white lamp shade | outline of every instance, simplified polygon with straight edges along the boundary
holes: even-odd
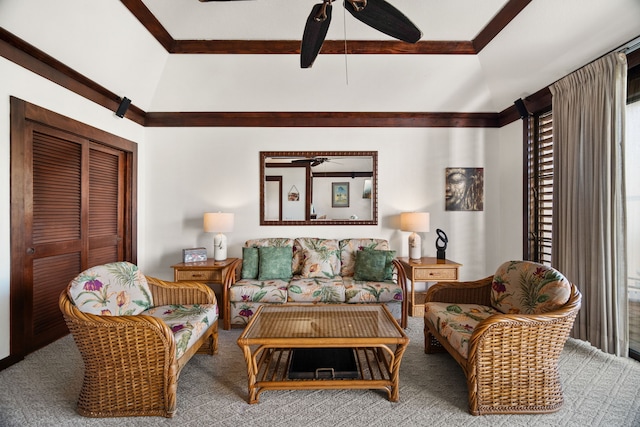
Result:
[[[234,223],[234,213],[223,213],[220,212],[216,213],[204,213],[204,232],[229,232],[233,231]]]
[[[425,212],[403,212],[400,217],[401,227],[401,231],[422,232],[429,232],[430,226],[429,213]]]

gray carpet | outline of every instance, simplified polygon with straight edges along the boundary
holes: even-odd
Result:
[[[66,337],[30,355],[23,361],[0,372],[0,426],[217,426],[241,426],[246,425],[271,426],[493,426],[640,426],[640,363],[605,354],[586,343],[570,339],[563,352],[560,367],[566,402],[558,413],[539,415],[495,415],[475,417],[468,413],[466,384],[461,370],[448,354],[428,355],[423,354],[422,319],[410,318],[408,332],[411,343],[402,360],[400,402],[392,403],[386,399],[386,393],[372,390],[266,391],[261,394],[259,405],[246,404],[247,389],[244,359],[235,341],[239,335],[240,330],[220,331],[220,352],[217,356],[196,355],[182,371],[178,391],[178,410],[174,418],[150,417],[95,419],[81,417],[74,410],[83,375],[82,361],[71,337]]]

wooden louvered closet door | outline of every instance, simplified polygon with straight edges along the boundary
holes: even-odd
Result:
[[[27,342],[38,348],[67,333],[57,303],[59,294],[77,273],[94,265],[123,260],[123,174],[124,156],[121,152],[63,132],[35,124],[33,132],[32,158],[33,172],[32,199],[32,243],[27,250],[26,269],[33,271],[32,298],[32,328],[27,328]]]
[[[11,96],[11,284],[10,288],[11,310],[11,355],[2,362],[8,365],[20,360],[27,354],[67,334],[68,330],[63,320],[58,304],[59,295],[76,275],[91,266],[122,260],[136,263],[136,203],[137,145],[133,142],[95,128],[18,99]]]

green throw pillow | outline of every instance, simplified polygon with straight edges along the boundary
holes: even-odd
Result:
[[[259,255],[258,248],[254,247],[243,247],[242,250],[243,255],[242,274],[242,278],[247,279],[257,279],[259,270]]]
[[[385,270],[387,255],[384,251],[371,250],[367,251],[363,250],[356,253],[356,257],[354,273],[354,279],[357,281],[381,281],[385,280]]]
[[[271,280],[276,279],[289,280],[292,276],[292,265],[293,251],[291,246],[281,247],[268,246],[258,248],[259,252],[259,267],[258,280]]]
[[[382,252],[386,254],[385,273],[384,280],[393,280],[393,260],[396,255],[396,250],[378,250],[370,248],[364,248],[363,251],[373,251]]]

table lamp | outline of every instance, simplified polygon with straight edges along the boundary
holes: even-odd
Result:
[[[227,237],[222,233],[233,231],[234,221],[234,213],[223,213],[220,212],[216,213],[204,213],[204,232],[218,232],[214,237],[214,261],[224,261],[227,257]]]
[[[429,231],[429,213],[423,212],[405,212],[400,215],[401,231],[408,231],[412,232],[408,239],[409,249],[409,258],[413,260],[417,260],[421,259],[421,238],[417,233]]]

